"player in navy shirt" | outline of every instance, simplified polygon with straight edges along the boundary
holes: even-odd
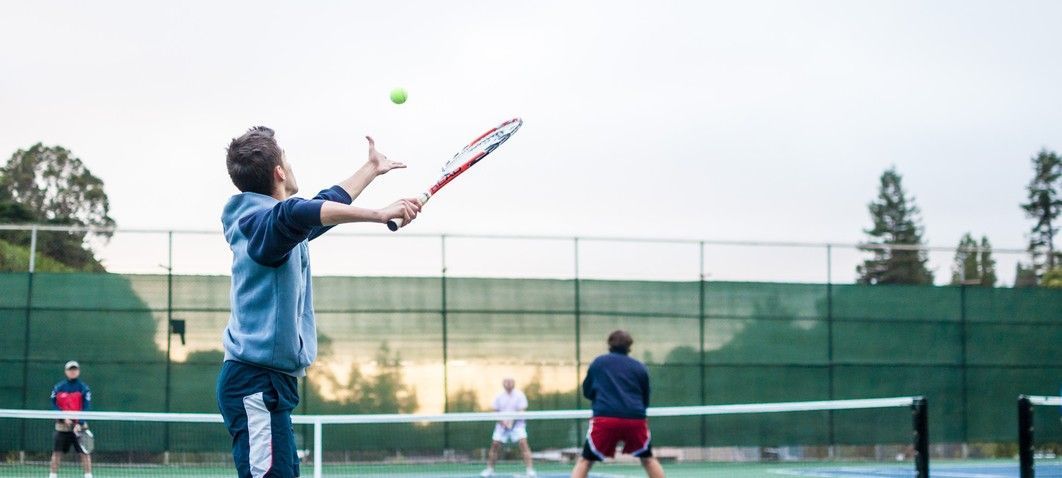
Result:
[[[652,455],[651,440],[646,414],[650,399],[650,387],[648,371],[645,365],[629,356],[633,340],[628,331],[616,330],[608,336],[609,353],[598,357],[591,363],[582,385],[583,396],[592,401],[593,413],[582,455],[572,471],[572,478],[586,478],[594,462],[614,456],[619,441],[624,443],[623,452],[638,457],[649,478],[664,478],[664,472],[658,460]]]
[[[80,369],[78,362],[69,360],[64,367],[66,378],[54,386],[51,395],[51,401],[54,409],[64,411],[89,411],[91,404],[91,392],[88,386],[79,379]],[[74,432],[89,428],[84,420],[61,419],[56,421],[55,427],[53,449],[50,466],[50,478],[56,478],[62,455],[73,448],[80,457],[85,478],[92,478],[91,460],[89,455],[83,453],[76,443],[77,439]]]

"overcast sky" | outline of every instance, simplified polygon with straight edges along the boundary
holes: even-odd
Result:
[[[1042,147],[1062,149],[1062,1],[962,1],[594,2],[397,2],[6,2],[0,16],[0,157],[39,141],[72,149],[106,184],[114,218],[121,227],[218,229],[221,205],[234,190],[223,168],[226,142],[253,124],[275,128],[306,196],[347,176],[365,160],[364,134],[374,135],[380,150],[411,167],[380,178],[358,202],[372,207],[421,191],[436,178],[439,166],[468,140],[504,119],[521,115],[525,127],[496,154],[438,195],[408,232],[511,233],[856,242],[869,221],[866,209],[881,171],[895,164],[922,209],[929,243],[952,246],[965,231],[988,235],[998,247],[1023,247],[1029,224],[1019,208],[1030,173],[1029,158]],[[387,92],[397,85],[409,90],[408,103],[391,105]],[[383,226],[361,224],[346,231],[375,230]],[[1009,282],[1014,271],[1010,262],[1001,274]],[[945,276],[947,256],[934,265]],[[720,277],[743,277],[719,268]]]

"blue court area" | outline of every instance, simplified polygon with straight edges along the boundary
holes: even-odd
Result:
[[[915,471],[908,466],[882,465],[857,465],[853,466],[823,466],[792,468],[781,468],[770,471],[777,476],[791,476],[829,478],[915,478]],[[944,462],[930,465],[930,476],[934,478],[1019,478],[1019,470],[1016,462],[953,462],[955,463]],[[1062,477],[1062,463],[1044,463],[1036,465],[1036,478]]]

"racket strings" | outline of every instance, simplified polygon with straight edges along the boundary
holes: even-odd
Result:
[[[443,165],[442,170],[443,175],[448,174],[459,168],[472,158],[489,153],[503,143],[522,125],[522,121],[518,120],[513,120],[499,127],[495,130],[485,135],[466,147]]]

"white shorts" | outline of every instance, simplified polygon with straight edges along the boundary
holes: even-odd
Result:
[[[506,429],[500,424],[496,424],[492,437],[492,441],[503,443],[518,443],[519,441],[528,437],[525,424],[518,424],[510,429]]]

